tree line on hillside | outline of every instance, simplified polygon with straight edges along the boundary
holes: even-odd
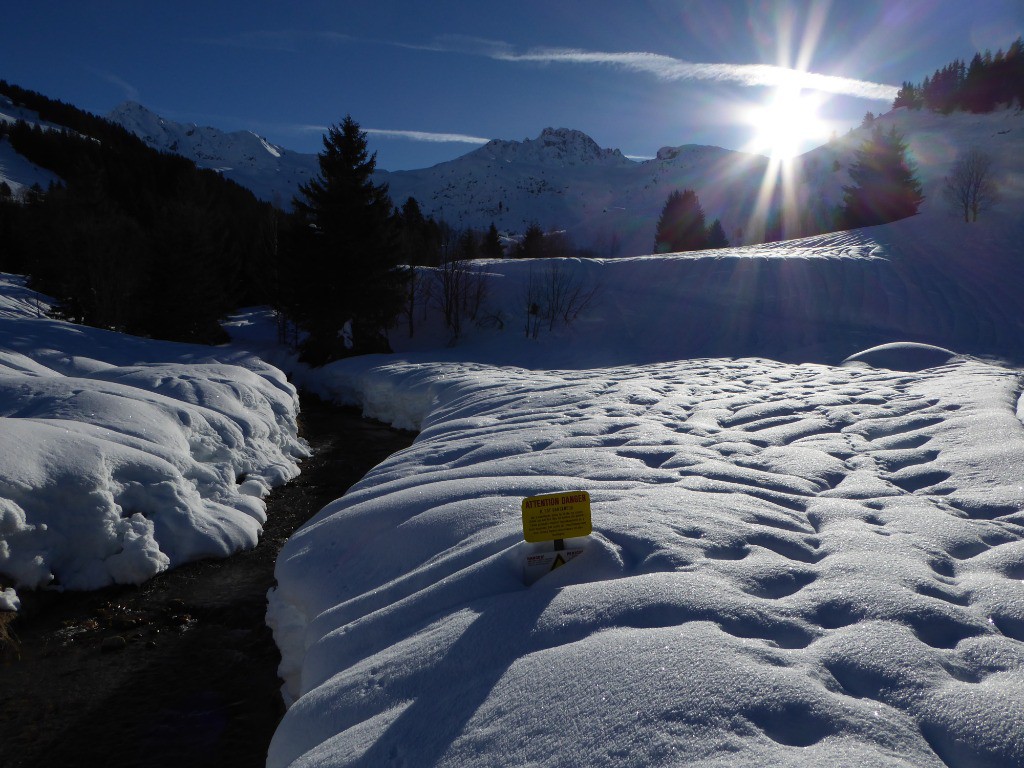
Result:
[[[958,59],[937,70],[918,84],[904,81],[893,103],[893,107],[926,108],[930,110],[946,113],[959,109],[977,113],[989,112],[1001,106],[1024,105],[1024,39],[1018,37],[1005,52],[1000,49],[993,55],[988,49],[983,53],[976,53],[968,65]]]
[[[203,171],[184,158],[155,151],[127,131],[103,119],[0,81],[0,92],[51,122],[60,121],[73,127],[55,130],[20,122],[0,124],[0,141],[7,140],[19,154],[63,179],[45,190],[35,187],[20,199],[0,189],[0,270],[28,274],[33,287],[57,299],[56,314],[73,321],[164,339],[213,342],[226,338],[218,322],[232,308],[267,300],[268,273],[273,272],[275,210],[241,187],[212,171]]]

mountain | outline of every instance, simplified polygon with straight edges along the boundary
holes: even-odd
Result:
[[[653,247],[655,225],[668,194],[676,188],[696,188],[710,220],[720,217],[731,239],[755,201],[757,188],[749,179],[763,170],[766,158],[708,146],[689,145],[659,150],[658,157],[641,163],[628,159],[617,150],[603,149],[581,131],[547,128],[535,140],[491,142],[459,158],[426,169],[379,173],[379,179],[388,183],[392,198],[397,204],[415,196],[425,214],[446,220],[455,227],[487,228],[492,221],[500,230],[521,233],[531,224],[566,232],[575,244],[603,257],[649,253]]]
[[[601,257],[640,255],[653,251],[655,226],[669,193],[689,187],[697,192],[708,222],[719,219],[732,246],[813,234],[830,230],[834,206],[839,204],[854,154],[871,129],[865,125],[789,162],[783,171],[766,157],[712,146],[688,144],[661,148],[652,160],[632,161],[616,149],[604,149],[582,131],[563,128],[545,128],[536,139],[494,140],[458,158],[423,169],[377,172],[376,181],[386,183],[397,206],[413,196],[424,213],[458,228],[486,229],[491,223],[510,235],[521,234],[534,222],[546,230],[563,230],[575,245]],[[288,151],[250,132],[225,133],[216,129],[182,125],[163,119],[138,104],[127,103],[109,116],[153,146],[187,156],[205,167],[216,168],[265,199],[288,203],[301,183],[317,172],[316,156]],[[877,124],[902,130],[932,194],[941,195],[941,180],[952,160],[935,151],[936,138],[955,120],[959,130],[969,122],[982,146],[1019,112],[953,116],[899,108],[877,118]]]
[[[496,139],[460,157],[424,169],[376,172],[377,182],[387,183],[396,206],[414,196],[425,214],[460,228],[486,229],[493,222],[500,230],[516,235],[535,223],[547,230],[564,231],[575,245],[603,257],[645,254],[653,250],[655,225],[669,193],[689,187],[697,192],[709,222],[718,218],[732,244],[763,242],[770,217],[759,197],[762,181],[770,165],[767,157],[715,147],[692,144],[661,148],[654,159],[638,162],[625,157],[618,149],[601,148],[587,133],[567,128],[545,128],[537,138],[519,141]],[[289,151],[249,131],[227,133],[215,128],[175,123],[133,102],[125,102],[108,116],[154,148],[187,156],[202,167],[217,169],[263,198],[287,207],[301,184],[317,173],[317,156]],[[814,222],[828,217],[828,200],[812,190],[802,194],[804,216],[784,230],[776,224],[773,237],[819,231]]]
[[[399,206],[409,197],[415,197],[425,213],[457,227],[487,228],[492,222],[503,231],[521,234],[530,224],[565,231],[575,244],[603,257],[649,253],[653,246],[655,224],[669,192],[685,187],[696,189],[710,221],[719,217],[731,241],[757,241],[758,235],[743,231],[757,198],[758,185],[768,161],[764,157],[709,146],[689,145],[662,148],[654,159],[638,163],[625,157],[619,150],[602,148],[584,132],[565,128],[545,128],[537,138],[520,141],[496,139],[456,159],[423,169],[377,173],[377,181],[388,183],[392,200]],[[263,198],[287,206],[300,185],[317,172],[317,156],[286,150],[249,131],[227,133],[215,128],[181,124],[162,117],[135,102],[125,102],[108,116],[153,147],[188,157],[201,166],[218,170]]]
[[[317,155],[295,152],[273,144],[256,134],[248,131],[225,132],[216,128],[178,123],[162,117],[136,102],[126,101],[108,114],[108,119],[132,132],[150,146],[159,150],[179,154],[192,160],[200,167],[219,171],[226,177],[249,189],[261,199],[287,207],[300,186],[318,173]]]

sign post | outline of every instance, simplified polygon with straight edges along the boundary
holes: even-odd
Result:
[[[524,575],[528,585],[546,573],[556,569],[583,552],[582,548],[566,550],[565,539],[586,536],[592,532],[592,525],[589,493],[585,491],[569,491],[525,498],[522,502],[522,520],[525,540],[530,543],[554,542],[554,551],[548,553],[540,552],[527,556],[524,568]]]

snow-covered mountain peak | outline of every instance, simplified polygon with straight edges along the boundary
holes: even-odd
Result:
[[[468,155],[512,163],[539,163],[558,166],[600,165],[616,166],[633,164],[617,149],[603,149],[592,138],[579,130],[549,127],[544,129],[536,139],[526,139],[522,141],[506,140],[493,140]]]
[[[182,149],[186,147],[202,151],[197,156],[201,165],[212,167],[246,160],[245,153],[251,152],[255,153],[254,161],[262,152],[274,158],[280,158],[284,150],[251,131],[226,132],[212,127],[200,127],[194,123],[184,124],[169,120],[158,115],[137,102],[127,101],[115,108],[108,117],[112,121],[121,125],[149,144],[158,148],[192,156]]]
[[[112,111],[107,117],[137,136],[148,145],[159,150],[179,154],[191,159],[200,167],[214,169],[251,190],[260,198],[284,204],[291,199],[300,184],[307,182],[318,170],[316,155],[289,151],[250,131],[227,132],[211,127],[180,123],[164,118],[137,102],[127,100]]]

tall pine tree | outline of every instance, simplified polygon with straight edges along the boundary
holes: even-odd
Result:
[[[849,170],[852,184],[843,188],[844,195],[842,213],[843,225],[848,228],[867,226],[894,221],[915,214],[923,198],[921,185],[915,176],[915,169],[906,156],[907,146],[902,135],[893,126],[888,132],[876,125],[871,135],[856,152],[855,159]]]
[[[667,199],[657,225],[655,240],[655,252],[660,253],[699,250],[706,247],[707,235],[705,227],[705,215],[696,193],[692,190],[686,189],[681,192],[677,190],[670,193]]]
[[[386,331],[404,305],[407,271],[399,268],[396,229],[387,187],[372,182],[377,154],[368,154],[365,134],[349,115],[341,125],[331,127],[323,140],[324,149],[319,156],[319,176],[300,188],[301,195],[294,200],[292,255],[293,284],[289,311],[308,334],[302,350],[304,359],[316,366],[345,355],[388,350]]]

